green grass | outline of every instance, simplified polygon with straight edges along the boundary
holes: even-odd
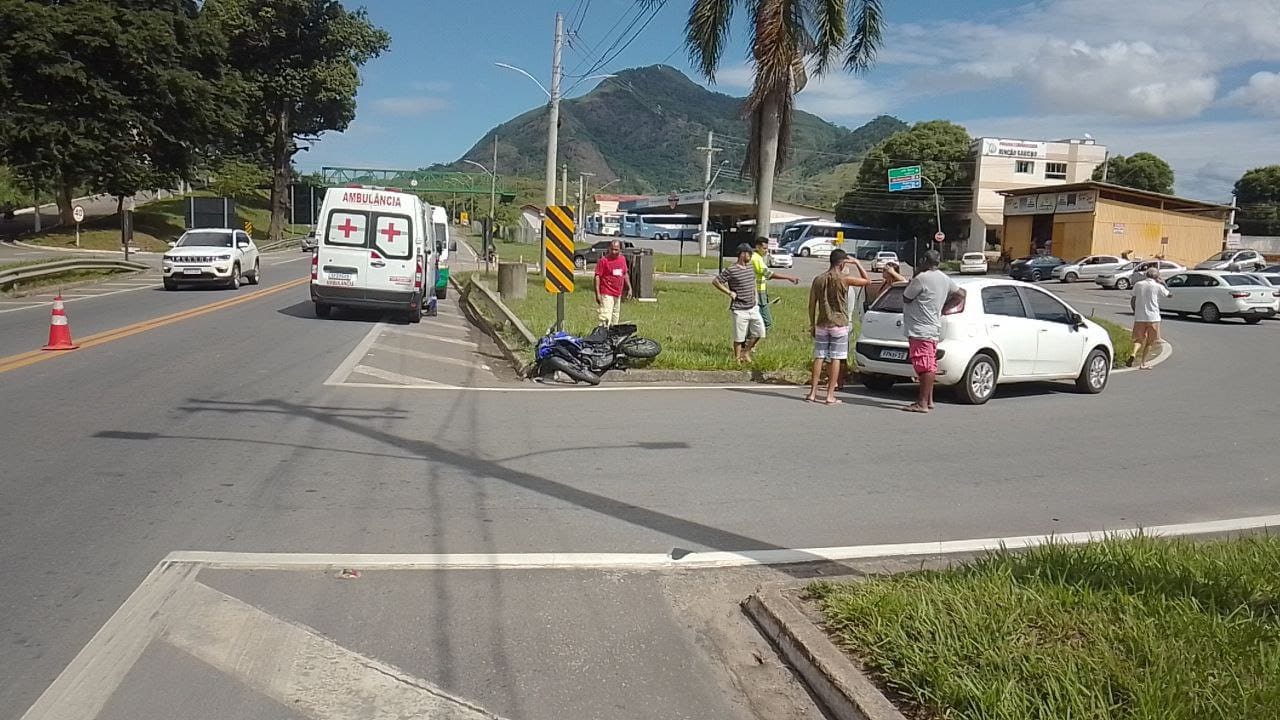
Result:
[[[6,263],[0,263],[0,272],[6,271],[22,267],[44,264],[58,260],[58,258],[41,258],[37,259],[25,260]]]
[[[184,230],[187,205],[186,197],[174,197],[138,206],[134,214],[134,241],[131,248],[161,253],[168,248],[167,243],[180,237]],[[81,248],[88,250],[120,250],[119,215],[90,218],[81,226]],[[242,228],[245,222],[252,222],[254,240],[261,241],[266,238],[270,222],[268,195],[264,192],[258,192],[237,199],[235,225]],[[33,240],[35,244],[59,247],[75,247],[75,231],[73,226],[56,228],[42,234]],[[287,226],[287,230],[305,233],[306,226]],[[211,196],[206,192],[195,192],[201,196]]]
[[[103,279],[119,274],[132,271],[107,269],[90,269],[88,270],[74,270],[21,282],[19,288],[23,293],[38,288],[55,287]],[[12,291],[12,286],[5,286],[5,291]]]
[[[914,718],[937,720],[1223,720],[1280,718],[1280,538],[1262,537],[1200,543],[1142,537],[1080,546],[1051,545],[1020,553],[998,553],[952,570],[878,577],[854,584],[817,583],[809,587],[832,634]]]
[[[705,282],[657,281],[658,303],[625,302],[622,311],[622,322],[637,324],[641,335],[655,339],[663,345],[663,352],[651,363],[653,368],[689,370],[741,370],[732,357],[731,317],[727,307],[728,299],[712,287],[709,279]],[[770,297],[782,299],[772,306],[774,325],[768,336],[756,349],[751,369],[767,373],[777,373],[787,380],[807,381],[813,342],[807,331],[807,288],[770,284]],[[536,336],[555,323],[556,299],[544,290],[541,279],[530,279],[528,299],[507,304]],[[566,303],[566,330],[584,334],[596,325],[596,307],[590,284],[580,285],[578,291],[568,296]]]
[[[1114,364],[1118,366],[1123,365],[1133,356],[1134,350],[1133,338],[1130,329],[1111,321],[1095,317],[1090,319],[1106,329],[1109,334],[1113,344],[1115,352]]]

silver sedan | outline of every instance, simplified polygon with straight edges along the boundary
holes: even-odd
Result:
[[[1127,263],[1112,272],[1104,273],[1098,276],[1095,281],[1101,287],[1111,289],[1128,290],[1143,276],[1149,267],[1158,266],[1161,277],[1166,279],[1187,270],[1185,267],[1177,263],[1165,260],[1148,260]]]

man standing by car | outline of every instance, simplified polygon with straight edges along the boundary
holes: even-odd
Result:
[[[871,282],[865,269],[858,260],[851,257],[843,249],[836,249],[831,253],[829,270],[815,277],[811,284],[808,306],[810,335],[814,338],[814,356],[809,394],[805,400],[816,403],[819,381],[823,366],[827,366],[828,377],[825,404],[834,405],[842,402],[834,396],[841,377],[841,362],[847,360],[850,328],[849,287],[868,288]],[[904,278],[891,266],[885,266],[883,287],[887,287]],[[856,269],[858,277],[850,276],[846,270],[851,265]]]
[[[734,357],[738,363],[751,363],[753,349],[766,334],[766,329],[757,300],[757,289],[756,278],[751,259],[754,253],[750,244],[743,243],[738,246],[738,261],[725,269],[712,281],[714,288],[730,297],[730,309],[733,320]]]
[[[773,323],[767,289],[767,280],[774,279],[788,281],[795,285],[799,282],[799,277],[774,272],[768,265],[767,258],[769,239],[761,237],[756,240],[754,253],[751,260],[756,279],[757,300],[763,322],[766,329],[771,328]]]
[[[936,351],[942,328],[942,316],[946,308],[963,302],[966,292],[938,268],[942,259],[936,250],[928,250],[921,258],[915,273],[903,293],[903,316],[904,330],[908,340],[908,357],[919,380],[918,400],[902,409],[910,412],[927,413],[933,408],[933,392],[937,369]]]
[[[624,293],[630,291],[629,271],[626,259],[622,254],[622,243],[616,240],[611,242],[607,253],[597,262],[594,281],[595,297],[598,307],[598,320],[600,325],[611,326],[620,323],[620,312]]]
[[[1151,348],[1161,340],[1160,328],[1161,322],[1160,299],[1171,297],[1171,291],[1165,286],[1158,267],[1154,264],[1145,271],[1145,278],[1134,285],[1131,292],[1131,304],[1134,314],[1134,321],[1132,334],[1135,346],[1133,355],[1126,363],[1131,367],[1136,357],[1139,363],[1139,369],[1145,370],[1150,369],[1148,358]]]

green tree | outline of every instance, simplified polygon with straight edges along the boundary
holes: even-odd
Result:
[[[229,40],[231,61],[250,85],[247,101],[259,111],[247,133],[248,150],[268,161],[271,175],[271,221],[268,235],[273,241],[282,238],[288,203],[287,187],[292,174],[292,161],[302,144],[317,138],[326,131],[344,131],[355,117],[355,98],[360,82],[359,67],[389,48],[390,34],[372,24],[363,9],[348,11],[336,0],[206,0],[204,10],[217,18]]]
[[[1106,164],[1095,169],[1092,176],[1094,181],[1102,181],[1105,172],[1107,182],[1131,188],[1165,194],[1172,194],[1174,189],[1174,171],[1163,159],[1149,152],[1139,152],[1127,157],[1122,155],[1111,156]]]
[[[972,179],[971,138],[964,127],[944,120],[934,120],[919,123],[888,138],[869,152],[859,168],[857,183],[836,205],[837,219],[877,227],[896,228],[911,236],[930,239],[936,230],[937,214],[932,186],[926,181],[920,190],[888,192],[887,173],[890,168],[920,164],[923,175],[937,185],[944,230],[954,238],[957,227],[946,216],[969,211],[972,203]]]
[[[234,77],[224,73],[225,44],[216,28],[206,21],[195,0],[82,0],[71,4],[7,0],[0,9],[0,95],[6,99],[0,118],[0,158],[28,179],[54,189],[64,224],[71,222],[73,188],[81,187],[126,196],[148,188],[171,187],[179,178],[190,179],[201,157],[233,134],[238,113],[231,100]]]
[[[1249,170],[1234,184],[1234,192],[1238,206],[1237,221],[1240,233],[1246,235],[1273,236],[1280,235],[1280,165],[1270,165]]]
[[[210,188],[221,196],[238,198],[265,185],[269,179],[269,174],[259,162],[238,157],[229,157],[222,160],[215,169],[211,177]]]
[[[881,0],[693,0],[686,35],[686,43],[696,67],[713,82],[727,44],[733,12],[741,5],[749,14],[751,55],[755,74],[752,91],[745,104],[751,127],[747,166],[755,184],[758,228],[767,228],[770,222],[776,171],[785,162],[791,131],[795,94],[802,91],[807,81],[807,68],[820,77],[838,62],[856,74],[870,69],[881,41],[884,23]]]

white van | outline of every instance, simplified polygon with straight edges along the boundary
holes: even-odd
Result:
[[[437,260],[434,287],[435,298],[441,300],[446,299],[449,273],[448,262],[451,245],[448,214],[444,207],[433,206],[431,212],[431,219],[433,227],[434,245]]]
[[[425,280],[433,270],[435,242],[430,220],[432,208],[416,195],[389,189],[349,186],[327,190],[317,221],[317,247],[313,256],[310,289],[317,317],[326,318],[334,307],[393,310],[403,312],[412,323],[420,322],[424,310]]]

